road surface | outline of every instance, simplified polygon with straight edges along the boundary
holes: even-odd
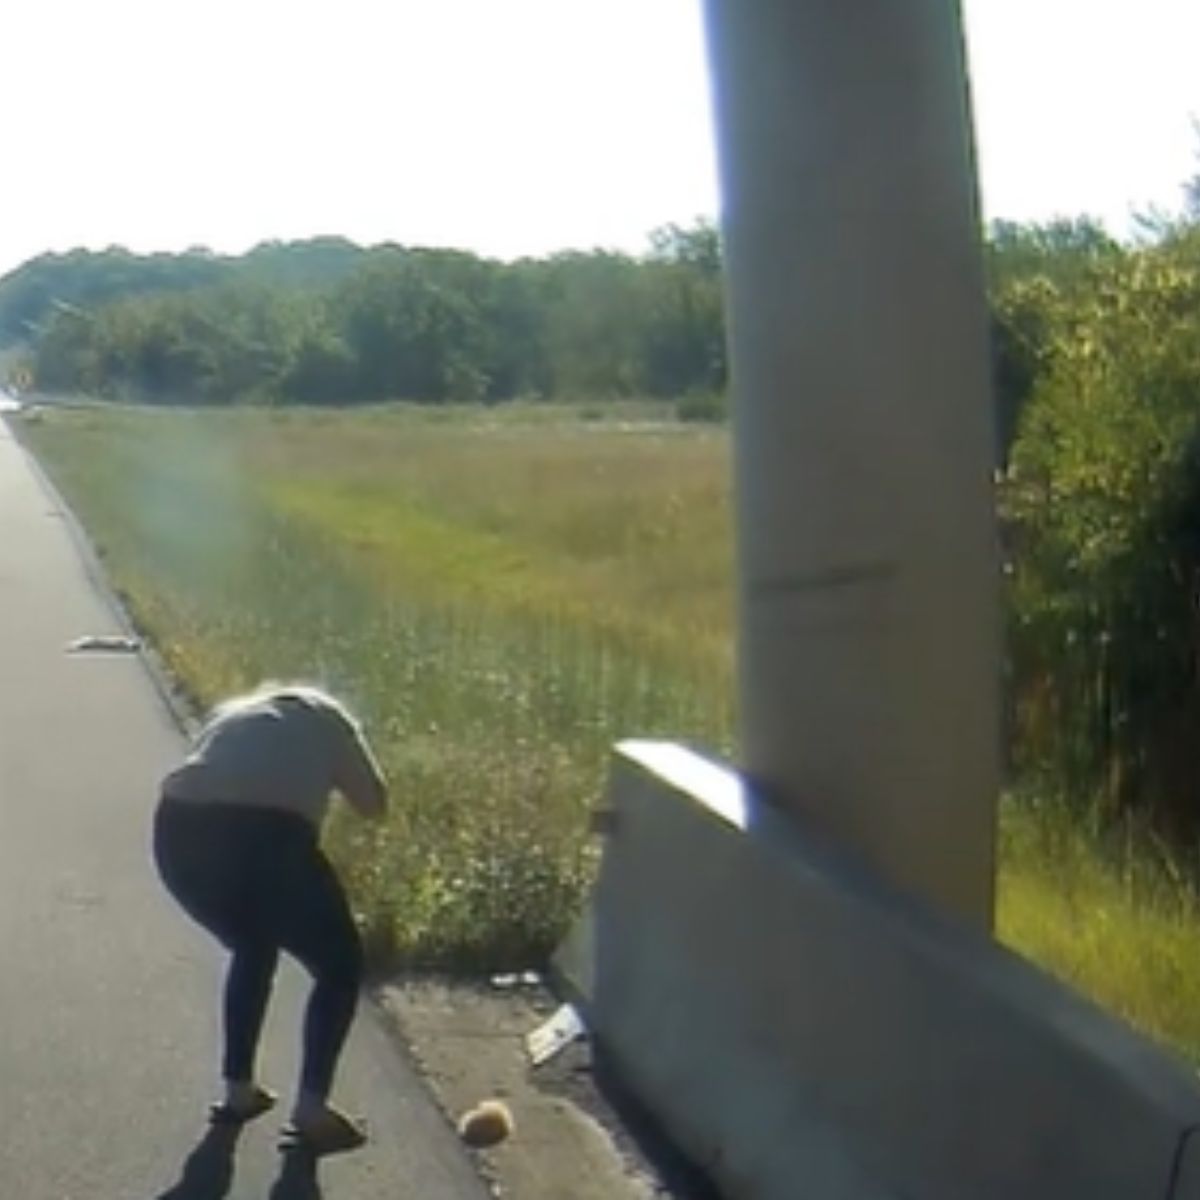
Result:
[[[235,1146],[206,1137],[205,1109],[216,1085],[216,1005],[221,967],[218,951],[162,895],[148,859],[148,833],[156,780],[182,749],[181,738],[136,656],[65,654],[65,646],[79,635],[120,632],[116,617],[84,566],[62,515],[0,419],[0,1197],[31,1200],[482,1200],[487,1194],[456,1140],[370,1008],[361,1012],[338,1087],[338,1097],[372,1123],[373,1143],[357,1154],[327,1159],[314,1173],[287,1163],[275,1150],[275,1113],[250,1127]],[[292,1084],[304,977],[290,967],[279,979],[264,1044],[264,1077],[286,1095]]]

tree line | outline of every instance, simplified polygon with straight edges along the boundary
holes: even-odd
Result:
[[[1144,818],[1177,838],[1200,832],[1200,757],[1193,748],[1200,722],[1200,190],[1190,212],[1120,244],[1089,219],[991,226],[986,240],[998,446],[997,479],[1007,617],[1006,693],[1013,783],[1064,798],[1094,819]],[[596,251],[502,264],[457,251],[363,248],[335,239],[261,246],[238,259],[197,252],[139,257],[119,250],[37,258],[0,282],[0,340],[28,346],[35,386],[152,402],[338,404],[399,398],[437,402],[721,393],[725,382],[718,237],[709,224],[663,230],[640,258]]]
[[[425,402],[499,402],[516,398],[593,398],[721,393],[726,374],[717,232],[710,223],[660,229],[643,256],[597,251],[502,263],[461,251],[383,246],[366,249],[339,238],[265,244],[238,258],[197,250],[178,255],[136,255],[122,249],[41,256],[0,280],[0,343],[21,341],[30,347],[31,384],[36,389],[160,403],[223,404],[245,402],[335,405],[401,399]]]
[[[1200,758],[1193,749],[1200,726],[1200,210],[1154,222],[1134,244],[1117,244],[1091,221],[1062,221],[1039,227],[1004,226],[992,232],[989,257],[1000,422],[1010,438],[998,490],[1007,589],[1009,730],[1014,778],[1038,793],[1062,795],[1102,825],[1134,815],[1175,839],[1200,833]]]

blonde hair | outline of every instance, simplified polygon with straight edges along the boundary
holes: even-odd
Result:
[[[276,680],[264,680],[248,692],[229,697],[215,705],[208,719],[217,720],[231,716],[266,702],[280,700],[294,700],[318,710],[332,711],[354,727],[358,726],[358,720],[341,701],[322,688],[302,681],[284,683]]]

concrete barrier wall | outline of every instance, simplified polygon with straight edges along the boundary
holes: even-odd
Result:
[[[1194,1075],[1175,1059],[976,931],[941,918],[917,901],[891,891],[744,789],[735,775],[677,746],[627,742],[617,749],[611,784],[613,821],[590,914],[591,930],[568,973],[581,980],[587,1019],[629,1084],[676,1139],[734,1200],[1074,1200],[1200,1198],[1199,1145],[1187,1135],[1200,1125],[1200,1088]]]

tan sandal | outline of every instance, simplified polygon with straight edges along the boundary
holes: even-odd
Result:
[[[317,1119],[300,1122],[294,1119],[282,1128],[280,1138],[280,1148],[286,1150],[302,1150],[315,1156],[322,1156],[352,1151],[361,1148],[368,1140],[365,1124],[330,1107]]]
[[[252,1097],[244,1103],[235,1105],[227,1101],[213,1103],[209,1108],[210,1124],[225,1126],[239,1126],[253,1120],[271,1110],[277,1102],[277,1094],[265,1088],[256,1088]]]

